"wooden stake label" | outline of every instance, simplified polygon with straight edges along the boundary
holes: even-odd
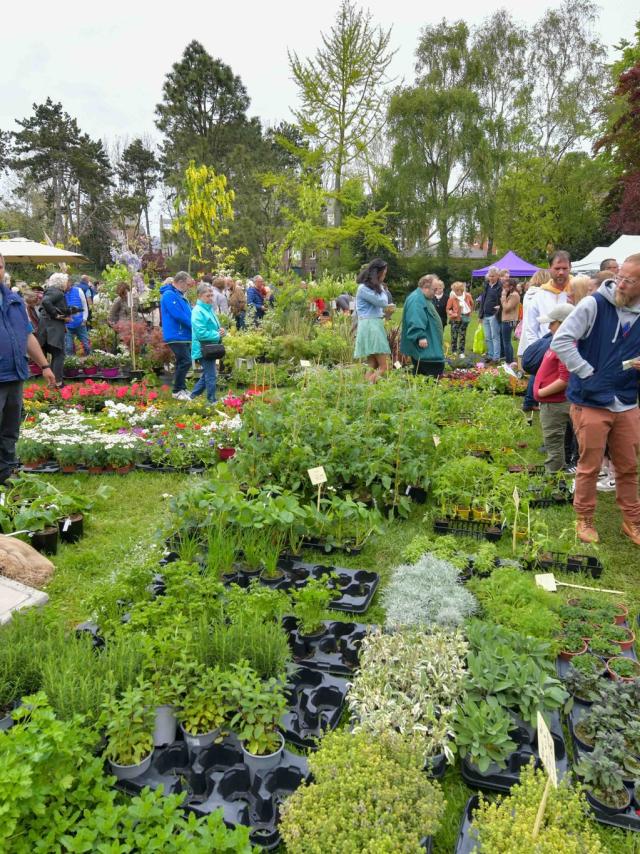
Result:
[[[441,437],[435,434],[432,437],[434,445],[437,448],[441,442]]]
[[[321,466],[309,469],[308,470],[308,474],[312,484],[315,485],[320,485],[327,482],[327,477],[324,468]]]
[[[556,788],[558,787],[557,770],[556,764],[554,743],[549,729],[542,715],[539,711],[537,714],[537,735],[540,758],[552,784]]]
[[[308,360],[300,359],[300,366],[304,368],[307,368],[311,366],[311,362]]]

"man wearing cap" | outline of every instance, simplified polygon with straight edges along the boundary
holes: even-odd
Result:
[[[638,374],[640,367],[640,253],[629,256],[621,266],[620,274],[604,282],[595,293],[582,299],[554,336],[550,347],[571,372],[567,394],[571,404],[571,417],[578,440],[580,455],[575,482],[574,507],[577,517],[577,535],[583,542],[596,543],[600,540],[594,524],[598,478],[606,444],[616,473],[616,501],[623,514],[622,532],[636,545],[640,546],[640,502],[638,494],[637,458],[640,447],[640,411],[638,407]]]
[[[548,473],[563,471],[567,464],[565,453],[565,433],[570,421],[570,404],[565,395],[570,376],[567,368],[552,349],[548,349],[544,355],[535,377],[533,391],[534,397],[540,406],[540,419],[546,453],[545,468]],[[574,307],[566,303],[552,307],[547,314],[539,317],[540,323],[547,324],[551,334],[554,335],[562,323],[571,313]]]

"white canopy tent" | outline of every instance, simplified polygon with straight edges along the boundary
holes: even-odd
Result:
[[[608,247],[599,246],[595,248],[586,256],[578,261],[572,263],[572,273],[583,273],[598,272],[601,262],[609,258],[614,258],[621,264],[629,255],[640,253],[640,235],[623,235]]]
[[[6,262],[13,264],[20,263],[50,264],[64,263],[89,263],[83,255],[45,244],[41,244],[27,238],[17,237],[12,239],[0,240],[0,253]]]

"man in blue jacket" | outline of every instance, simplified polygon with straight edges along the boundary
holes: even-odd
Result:
[[[187,272],[179,271],[173,278],[173,283],[164,284],[160,290],[161,297],[160,305],[163,339],[173,352],[176,360],[172,397],[176,399],[187,400],[191,397],[186,390],[186,377],[191,365],[191,341],[192,337],[191,322],[191,307],[185,296],[186,291],[194,283],[192,278]]]
[[[598,543],[599,536],[594,524],[597,482],[606,445],[616,473],[616,501],[623,515],[622,533],[640,547],[640,500],[638,494],[638,456],[640,449],[640,411],[638,407],[638,381],[640,369],[640,253],[628,257],[620,269],[620,274],[604,282],[595,293],[584,298],[558,329],[550,347],[566,365],[571,374],[566,396],[571,402],[571,416],[580,451],[575,483],[574,508],[577,518],[577,536],[584,543]]]
[[[43,376],[51,387],[55,386],[55,377],[39,344],[33,333],[22,298],[4,285],[5,264],[4,259],[0,254],[0,483],[4,483],[9,477],[17,464],[15,449],[19,434],[21,419],[23,382],[29,377],[28,357],[43,369]]]

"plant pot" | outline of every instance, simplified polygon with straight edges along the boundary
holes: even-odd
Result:
[[[153,735],[153,743],[155,747],[161,747],[174,742],[176,738],[177,723],[174,706],[168,704],[164,704],[156,707],[155,718],[155,723]]]
[[[615,624],[620,625],[624,624],[628,617],[629,610],[624,604],[620,603],[616,603],[616,606],[619,610],[615,617]]]
[[[588,645],[586,641],[584,641],[584,645],[581,649],[574,652],[566,650],[561,650],[559,654],[560,658],[565,661],[569,661],[576,656],[583,654],[587,652]]]
[[[281,733],[277,733],[280,740],[280,746],[274,753],[263,755],[258,755],[249,753],[242,742],[242,748],[244,761],[248,768],[252,783],[257,773],[261,775],[274,768],[280,763],[282,754],[284,749],[284,738]]]
[[[622,651],[626,651],[631,649],[634,645],[635,641],[635,635],[633,631],[629,627],[627,630],[629,639],[624,641],[612,641],[619,645]]]
[[[95,376],[98,372],[98,367],[96,366],[83,366],[82,370],[85,376]]]
[[[11,713],[9,712],[5,714],[0,712],[0,731],[4,731],[10,729],[14,724],[14,720]]]
[[[153,756],[153,749],[148,756],[139,763],[135,765],[119,765],[109,759],[109,763],[112,773],[120,780],[128,780],[133,779],[145,773],[150,766]]]
[[[110,378],[117,378],[120,373],[120,369],[116,367],[117,368],[102,368],[102,375],[105,379]]]
[[[602,801],[590,790],[586,790],[586,797],[590,804],[598,810],[608,815],[615,815],[624,812],[629,808],[631,801],[631,793],[625,789],[625,795],[621,794],[619,803],[615,804],[611,804]]]
[[[35,460],[23,461],[22,464],[23,468],[27,470],[34,470],[39,468],[47,462],[46,458],[33,459]]]
[[[505,769],[495,762],[491,762],[486,771],[481,771],[477,765],[468,759],[465,760],[474,774],[483,777],[489,777],[497,774],[501,774]]]
[[[272,587],[278,585],[282,581],[285,576],[284,570],[278,570],[278,574],[275,576],[270,576],[266,575],[266,570],[262,570],[259,577],[262,584]]]
[[[58,527],[48,527],[38,531],[31,533],[31,545],[38,551],[44,554],[53,555],[57,554],[59,533]]]
[[[133,468],[133,464],[126,464],[128,465],[115,466],[114,469],[117,474],[122,475],[128,474]]]
[[[584,752],[591,752],[594,750],[595,744],[583,740],[579,733],[579,731],[577,728],[579,721],[573,726],[573,733],[575,740],[580,748]]]
[[[237,582],[238,578],[238,573],[235,571],[231,571],[223,573],[221,577],[223,584],[229,584]]]
[[[88,466],[87,469],[88,473],[94,475],[102,474],[104,471],[104,467],[102,466]]]
[[[221,461],[226,461],[234,456],[236,452],[236,449],[231,447],[227,448],[223,448],[219,447],[217,450],[218,452],[218,456]]]
[[[185,741],[190,750],[197,749],[201,749],[212,745],[220,736],[220,727],[207,733],[193,735],[187,732],[182,724],[180,724],[180,729],[183,735]]]
[[[442,777],[446,768],[446,756],[443,752],[436,755],[426,757],[424,768],[425,773],[430,777],[438,779]]]
[[[632,659],[625,657],[618,656],[610,658],[607,662],[607,669],[611,678],[618,681],[627,682],[632,682],[640,678],[640,663]],[[627,677],[619,675],[615,670],[615,662],[621,660],[634,662],[633,663],[636,669],[636,675],[632,677]]]
[[[64,368],[64,378],[76,378],[80,376],[80,368]]]
[[[77,471],[77,465],[73,464],[60,464],[60,469],[62,473],[73,473]]]
[[[58,521],[58,525],[61,542],[73,543],[77,542],[83,535],[83,514],[79,513]]]

